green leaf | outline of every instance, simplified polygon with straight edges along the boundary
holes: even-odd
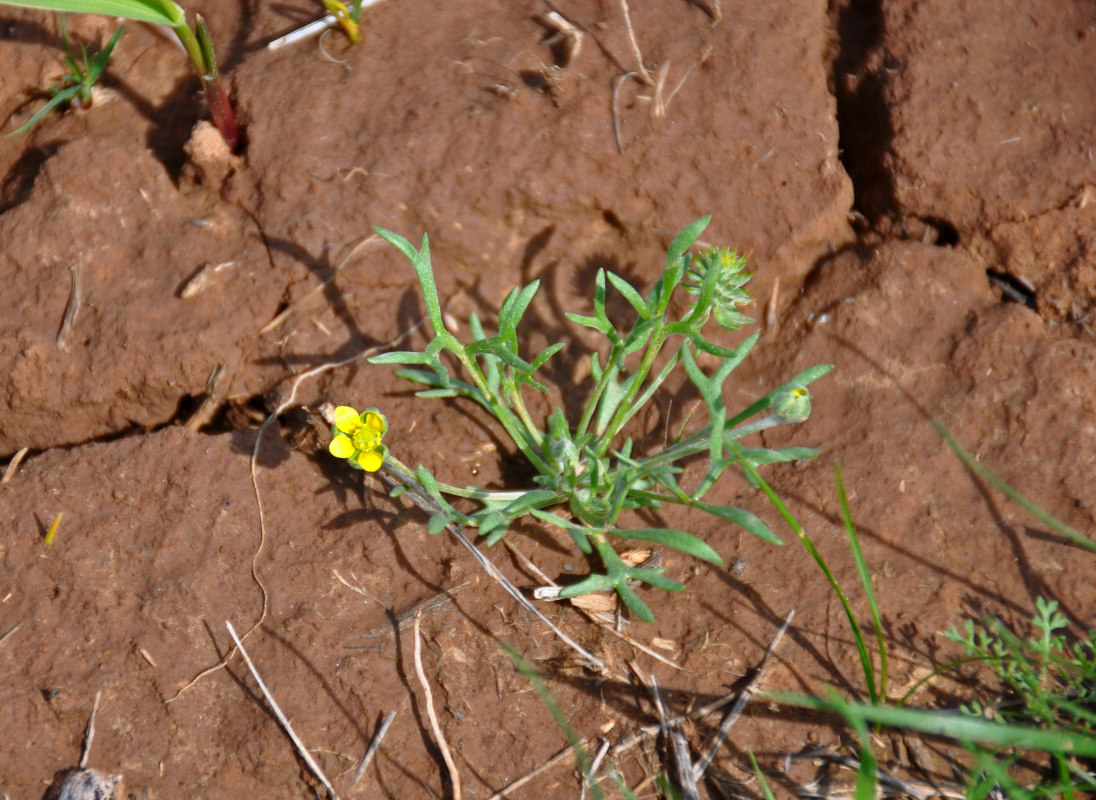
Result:
[[[626,583],[616,586],[617,593],[628,609],[639,618],[646,622],[654,622],[654,617],[653,613],[650,609]]]
[[[650,542],[673,548],[691,556],[719,565],[723,565],[723,560],[715,550],[704,541],[693,535],[677,529],[657,528],[631,529],[611,528],[606,531],[616,537]]]
[[[613,583],[609,576],[600,574],[592,574],[580,581],[565,587],[559,593],[559,597],[565,599],[592,594],[607,590],[613,587]]]
[[[535,517],[543,521],[556,526],[567,532],[582,552],[588,554],[592,553],[592,547],[587,534],[589,529],[574,523],[553,513],[537,508],[531,508],[529,512]]]
[[[752,513],[743,509],[727,506],[709,504],[695,501],[691,504],[699,509],[719,518],[733,522],[764,541],[782,546],[783,541],[771,531],[767,525]]]
[[[811,459],[816,457],[819,453],[819,449],[803,447],[790,447],[777,449],[759,448],[744,448],[741,454],[755,466],[765,464],[783,463],[791,461]]]
[[[607,274],[608,279],[613,285],[625,298],[637,312],[642,319],[649,315],[647,305],[637,290],[628,282],[623,278],[609,271]]]
[[[0,5],[4,5],[74,13],[87,13],[123,17],[149,23],[174,27],[185,14],[184,10],[177,4],[168,0],[0,0]]]
[[[37,124],[53,109],[69,101],[80,92],[80,87],[74,86],[69,88],[59,91],[40,109],[25,123],[18,128],[5,135],[7,137],[12,137],[23,133],[31,129]]]
[[[698,238],[711,221],[711,215],[707,215],[688,226],[675,237],[668,248],[666,262],[667,272],[681,266],[682,258],[688,250]]]

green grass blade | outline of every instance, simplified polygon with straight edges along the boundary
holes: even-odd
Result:
[[[69,101],[79,93],[79,87],[70,87],[57,93],[23,125],[4,136],[10,137],[22,134],[33,127],[53,109],[62,104]]]
[[[173,18],[164,5],[175,6],[179,14],[183,14],[182,8],[173,3],[166,4],[157,0],[0,0],[0,5],[4,5],[74,13],[87,13],[123,17],[148,23],[175,26],[177,17]]]
[[[1096,553],[1096,542],[1073,528],[1059,521],[1022,495],[994,473],[975,459],[955,440],[941,423],[934,421],[934,426],[941,437],[961,461],[981,478],[992,485],[1053,530],[1076,544]]]
[[[843,521],[860,578],[870,608],[880,661],[878,697],[874,698],[876,702],[885,702],[888,677],[888,666],[887,649],[878,606],[871,580],[851,515],[841,469],[839,463],[834,463],[835,479],[841,507]]]
[[[851,702],[835,694],[827,699],[781,693],[773,693],[768,697],[779,702],[820,711],[839,714],[849,720],[880,724],[893,728],[902,728],[945,737],[958,741],[979,742],[998,747],[1014,747],[1088,758],[1096,757],[1096,737],[998,722],[960,713]]]
[[[775,800],[774,795],[769,786],[761,770],[752,750],[748,750],[747,754],[758,780],[759,785],[766,800]]]
[[[593,798],[602,800],[603,795],[591,770],[590,761],[582,745],[582,740],[547,687],[540,675],[517,650],[503,642],[499,644],[512,661],[515,667],[530,684],[548,709],[557,725],[564,734],[574,753],[578,764]]]
[[[799,538],[824,574],[837,595],[846,614],[857,648],[867,686],[869,696],[874,702],[880,697],[875,685],[874,669],[861,631],[846,594],[821,554],[803,528],[774,491],[764,480],[754,467],[743,455],[743,448],[732,440],[729,445],[736,455],[746,475],[754,480]]]

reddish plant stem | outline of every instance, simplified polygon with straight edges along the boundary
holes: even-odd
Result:
[[[222,135],[231,150],[235,152],[239,139],[238,126],[232,106],[226,90],[222,83],[218,80],[202,79],[203,87],[210,110],[213,122]]]

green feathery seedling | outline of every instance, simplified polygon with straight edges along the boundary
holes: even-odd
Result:
[[[32,128],[53,109],[64,104],[79,108],[90,108],[93,103],[94,89],[103,70],[108,62],[113,50],[124,30],[123,26],[118,27],[104,49],[90,57],[84,44],[80,43],[81,57],[79,61],[69,38],[66,23],[66,14],[61,14],[61,32],[63,45],[66,55],[65,60],[68,70],[61,78],[59,84],[50,89],[51,99],[23,125],[6,135],[13,136],[21,134]]]
[[[171,0],[0,0],[0,5],[14,6],[75,13],[88,13],[122,17],[153,24],[164,25],[171,28],[188,54],[200,77],[214,123],[231,149],[235,149],[239,138],[237,122],[226,90],[220,78],[211,35],[202,15],[196,15],[194,30],[187,21],[185,9]]]
[[[670,245],[665,272],[646,299],[622,277],[601,269],[596,277],[593,316],[567,315],[572,322],[601,332],[608,344],[607,356],[590,355],[594,385],[580,418],[572,424],[559,408],[549,416],[543,429],[533,420],[522,390],[548,391],[534,375],[564,345],[556,343],[528,362],[519,355],[517,328],[538,288],[539,281],[510,293],[500,308],[497,334],[489,337],[475,314],[469,322],[473,340],[465,345],[449,331],[443,319],[426,236],[419,251],[397,233],[374,229],[412,262],[421,286],[434,336],[423,352],[390,352],[370,359],[370,363],[422,366],[428,369],[403,369],[396,374],[427,387],[419,397],[470,397],[494,416],[535,470],[534,488],[516,491],[492,491],[441,484],[425,466],[409,471],[379,444],[387,423],[375,409],[359,415],[347,406],[337,410],[331,452],[359,469],[376,470],[385,462],[414,477],[441,510],[430,519],[427,530],[436,534],[449,523],[478,528],[490,546],[503,538],[515,520],[529,515],[565,530],[584,553],[597,555],[605,569],[561,590],[559,597],[570,598],[612,588],[638,617],[650,621],[654,615],[628,584],[637,580],[671,592],[684,587],[655,569],[627,565],[612,545],[614,539],[633,539],[665,546],[719,565],[723,561],[710,545],[686,531],[663,528],[629,528],[618,525],[622,512],[676,503],[731,521],[768,542],[781,542],[759,518],[744,509],[704,502],[703,497],[727,468],[738,463],[752,480],[759,465],[813,457],[818,451],[808,448],[746,448],[741,441],[747,436],[780,424],[803,422],[810,414],[809,384],[832,369],[831,364],[811,367],[732,417],[723,404],[723,384],[759,340],[755,333],[731,350],[706,339],[702,329],[711,317],[724,329],[734,331],[752,321],[736,309],[749,301],[744,259],[724,248],[712,248],[693,256],[687,252],[711,219],[705,216],[682,231]],[[701,395],[708,417],[706,427],[656,452],[641,455],[621,432],[679,366]],[[606,284],[611,284],[630,304],[636,315],[630,331],[620,335],[606,313]],[[686,489],[677,482],[683,460],[706,456],[707,470],[696,485]],[[678,316],[671,310],[671,299],[679,288],[689,296],[688,308]],[[466,379],[453,376],[440,357],[445,350],[458,360]],[[720,362],[711,377],[697,364],[697,350]],[[466,498],[479,506],[471,512],[459,511],[447,498]],[[666,349],[670,355],[655,369]]]

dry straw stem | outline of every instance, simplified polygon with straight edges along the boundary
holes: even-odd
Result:
[[[80,769],[86,768],[90,751],[94,737],[94,723],[96,714],[100,703],[101,695],[101,691],[97,691],[95,695],[86,730],[83,751],[79,765]]]
[[[78,265],[68,264],[71,275],[70,293],[64,316],[56,338],[56,346],[64,352],[70,352],[71,345],[72,330],[81,305],[81,297]]]
[[[638,65],[638,72],[641,77],[644,84],[649,86],[653,85],[652,79],[643,62],[643,57],[637,42],[631,21],[629,8],[627,0],[620,0],[620,3],[633,53]]]
[[[747,686],[740,693],[733,705],[723,717],[716,735],[711,744],[707,753],[693,768],[694,781],[699,781],[702,777],[735,723],[740,716],[750,698],[765,676],[770,659],[786,632],[796,612],[792,609],[785,618],[784,622],[770,643]]]
[[[507,786],[491,795],[487,800],[503,800],[548,770],[566,761],[575,754],[575,747],[586,748],[589,743],[589,738],[582,738],[574,745],[569,744],[541,765],[521,778],[517,779]]]
[[[377,730],[363,757],[356,774],[354,784],[355,786],[359,783],[385,736],[391,724],[396,716],[397,711],[390,711]]]
[[[877,764],[876,772],[880,786],[876,796],[912,798],[916,800],[928,800],[932,798],[968,798],[969,794],[964,787],[954,784],[949,785],[916,781],[908,781],[897,778],[887,773]],[[854,756],[835,752],[830,748],[823,748],[797,754],[796,760],[807,758],[816,761],[827,761],[849,770],[859,775],[863,768],[862,762]],[[797,786],[797,794],[802,797],[817,796],[820,788],[816,781],[809,784]],[[962,769],[951,759],[950,752],[947,757],[958,774],[962,774]],[[990,797],[1004,797],[999,794],[991,794]]]
[[[453,800],[461,800],[462,793],[459,773],[441,729],[433,705],[433,699],[431,690],[422,666],[421,654],[420,615],[415,616],[413,633],[414,639],[414,665],[415,671],[425,696],[425,708],[438,746],[447,767],[451,783]]]
[[[498,583],[524,608],[529,611],[550,628],[557,637],[585,659],[594,671],[603,672],[606,668],[603,662],[565,633],[532,604],[516,586],[452,523],[448,523],[444,529],[471,554],[489,576]],[[442,510],[435,506],[423,487],[412,477],[386,463],[376,474],[391,488],[403,486],[411,490],[404,495],[430,516]]]
[[[0,645],[2,645],[16,632],[20,629],[23,623],[17,623],[2,636],[0,636]]]
[[[623,156],[624,150],[621,136],[619,110],[618,107],[619,93],[622,86],[627,80],[637,75],[637,73],[633,71],[626,73],[619,78],[614,88],[612,99],[612,111],[614,127],[614,131],[618,152]]]
[[[321,34],[337,24],[337,20],[334,15],[330,14],[276,39],[267,44],[267,49],[274,50],[290,45]],[[379,2],[379,0],[362,0],[361,7],[363,9]]]
[[[686,715],[676,715],[667,719],[667,725],[681,724],[686,718],[699,721],[722,708],[736,702],[740,697],[740,693],[731,693],[701,707]],[[642,742],[660,733],[661,727],[659,723],[643,725],[638,731],[615,745],[612,750],[612,758],[616,759]],[[763,656],[761,664],[764,665],[787,629],[794,614],[794,609],[789,614]],[[762,676],[756,674],[743,694],[747,694],[746,699],[740,702],[743,707]],[[736,719],[741,712],[741,708],[736,715],[733,708],[727,716]]]
[[[29,451],[29,447],[23,447],[15,453],[5,470],[2,478],[0,478],[0,484],[6,484],[13,478],[21,463]]]
[[[338,795],[335,790],[309,752],[292,728],[288,720],[277,704],[262,678],[247,653],[230,622],[226,620],[225,624],[236,646],[254,678],[268,704],[286,733],[296,747],[303,760],[317,778],[324,786],[334,800],[338,800]]]

